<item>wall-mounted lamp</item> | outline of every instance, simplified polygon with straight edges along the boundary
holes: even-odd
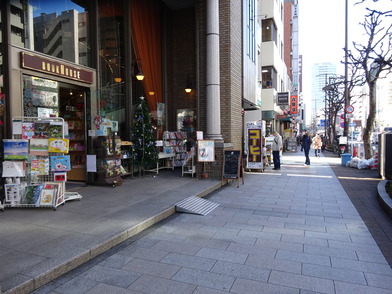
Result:
[[[117,83],[119,83],[123,80],[122,79],[121,77],[118,77],[114,78],[114,81]]]
[[[190,93],[191,92],[193,87],[191,78],[188,76],[190,75],[188,75],[186,83],[185,91],[186,93]]]
[[[150,96],[152,96],[156,93],[154,91],[150,91],[148,92]]]

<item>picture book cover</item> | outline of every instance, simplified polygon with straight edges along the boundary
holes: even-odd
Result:
[[[34,175],[48,175],[49,173],[49,158],[36,158],[31,160],[31,174]]]
[[[43,122],[36,122],[35,125],[35,138],[62,138],[62,126],[61,124],[57,124],[53,122],[45,121],[41,121]]]
[[[69,171],[71,168],[70,157],[69,155],[65,155],[63,156],[54,156],[50,157],[50,167],[51,171]]]
[[[24,191],[24,195],[23,195],[21,200],[21,204],[30,204],[38,206],[41,193],[42,188],[43,190],[43,185],[29,185],[28,187],[27,185]]]
[[[4,159],[9,160],[23,160],[27,159],[29,154],[28,141],[27,139],[3,139]]]
[[[55,198],[56,193],[56,189],[47,189],[45,188],[41,190],[39,206],[52,206]]]
[[[30,154],[33,155],[49,156],[48,149],[48,143],[49,145],[48,139],[38,138],[34,138],[30,139]]]
[[[22,139],[30,139],[34,137],[35,133],[35,127],[33,122],[22,122]]]
[[[68,153],[69,151],[69,139],[51,138],[49,140],[49,146],[48,151],[54,153]]]
[[[44,189],[53,189],[56,191],[54,197],[56,204],[62,203],[64,199],[63,190],[63,183],[55,182],[45,182],[44,185]]]
[[[5,191],[5,201],[8,202],[19,202],[20,200],[20,186],[17,184],[6,184],[4,185]]]
[[[52,175],[54,176],[54,181],[59,182],[65,182],[67,179],[67,173],[65,172],[56,172]]]

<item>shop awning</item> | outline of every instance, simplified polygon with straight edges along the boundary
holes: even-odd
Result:
[[[282,115],[276,115],[276,119],[277,119],[281,122],[291,122],[291,116],[290,116],[286,114]]]
[[[255,104],[244,98],[242,98],[242,108],[245,110],[258,110],[261,108]]]

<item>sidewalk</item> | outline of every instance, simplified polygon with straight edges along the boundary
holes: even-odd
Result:
[[[8,209],[0,215],[0,284],[3,291],[25,284],[18,293],[27,293],[56,277],[62,272],[105,251],[105,253],[36,291],[40,293],[267,293],[392,293],[392,270],[369,231],[340,182],[346,179],[336,177],[332,169],[339,169],[340,157],[311,158],[311,166],[303,166],[304,158],[303,153],[284,153],[282,169],[275,173],[269,166],[264,173],[246,173],[244,186],[230,185],[218,190],[221,181],[180,178],[178,174],[168,171],[155,178],[149,177],[126,180],[123,186],[114,188],[100,187],[88,187],[78,190],[83,196],[82,201],[68,202],[56,211]],[[221,205],[206,216],[176,213],[165,221],[130,239],[127,238],[174,212],[173,203],[197,193],[210,194],[208,198]],[[341,167],[344,176],[355,174],[357,170]],[[111,249],[120,240],[126,241]],[[371,198],[365,188],[363,194]]]
[[[165,170],[160,172],[159,176],[153,177],[149,174],[143,177],[127,178],[122,185],[114,188],[110,186],[89,186],[76,189],[84,197],[80,200],[66,202],[64,206],[58,206],[56,212],[52,209],[32,208],[17,209],[7,207],[4,212],[0,212],[0,294],[12,289],[11,293],[28,293],[81,264],[102,253],[130,237],[165,218],[175,212],[174,204],[190,196],[204,196],[221,187],[221,181],[208,179],[199,181],[195,178],[189,177],[181,177],[180,171]]]

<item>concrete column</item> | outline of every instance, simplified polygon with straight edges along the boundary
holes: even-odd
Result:
[[[207,113],[206,117],[207,129],[206,138],[216,140],[222,140],[220,114],[220,69],[219,46],[219,0],[207,0],[207,14],[206,45],[207,49],[206,62],[206,108]]]

